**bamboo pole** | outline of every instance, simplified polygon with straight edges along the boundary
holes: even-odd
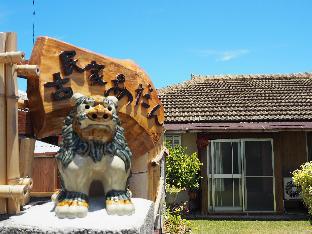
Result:
[[[0,197],[5,198],[14,199],[12,200],[17,200],[21,201],[25,199],[29,193],[29,190],[27,185],[0,185]]]
[[[27,185],[29,190],[32,189],[33,185],[33,181],[32,178],[20,178],[18,184],[21,185]]]
[[[30,190],[32,189],[33,185],[33,181],[31,178],[28,177],[24,178],[18,178],[8,182],[13,185],[6,185],[9,186],[13,186],[9,188],[12,189],[16,189],[16,192],[20,187],[17,186],[26,186],[25,189],[24,196],[21,196],[20,199],[15,199],[17,198],[12,195],[11,197],[9,197],[2,193],[6,193],[5,190],[0,191],[0,197],[5,197],[12,198],[15,202],[19,202],[19,204],[23,206],[24,205],[28,203],[30,199]]]
[[[11,51],[9,52],[4,52],[0,53],[0,63],[9,64],[7,63],[14,64],[15,64],[23,62],[24,60],[25,55],[24,52],[16,51]],[[8,34],[13,34],[11,33],[5,33]]]
[[[30,178],[20,178],[19,183],[17,184],[22,185],[27,185],[28,191],[26,196],[24,196],[24,197],[21,204],[22,206],[28,203],[30,199],[30,192],[33,187],[33,180]]]
[[[5,89],[5,73],[4,64],[0,64],[0,118],[0,186],[1,184],[5,184],[7,183],[6,170],[6,146],[7,148],[6,141],[6,110]],[[0,198],[0,214],[4,214],[7,213],[7,200],[3,198]],[[4,52],[5,50],[5,44],[6,34],[4,33],[0,33],[0,52]]]
[[[6,64],[5,67],[6,99],[6,104],[7,112],[6,123],[7,153],[6,151],[7,159],[7,179],[9,183],[15,179],[20,178],[19,165],[19,152],[18,129],[18,106],[16,98],[11,97],[17,97],[18,94],[17,89],[17,79],[15,69],[16,65],[12,64]],[[17,40],[16,33],[8,32],[6,34],[5,51],[12,52],[16,50],[17,46]],[[8,198],[8,214],[15,214],[20,212],[20,203],[14,199]]]
[[[15,67],[18,78],[19,77],[25,78],[32,77],[36,78],[39,77],[40,71],[38,66],[36,65],[16,65]]]

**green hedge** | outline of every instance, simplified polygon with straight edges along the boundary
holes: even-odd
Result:
[[[296,170],[293,173],[293,181],[296,186],[300,186],[301,188],[301,193],[303,200],[305,204],[308,208],[310,216],[311,214],[312,216],[312,162],[307,162],[299,167],[301,168]]]
[[[166,157],[166,184],[172,187],[181,189],[196,190],[199,188],[200,172],[200,168],[202,164],[198,158],[196,151],[189,156],[186,152],[186,148],[181,146],[175,146],[174,148],[167,146],[169,150],[170,155]]]

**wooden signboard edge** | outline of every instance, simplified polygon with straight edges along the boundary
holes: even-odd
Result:
[[[76,52],[83,53],[89,53],[96,57],[103,58],[110,60],[115,63],[122,67],[123,69],[131,71],[136,72],[139,77],[147,75],[145,76],[150,79],[148,75],[144,72],[145,71],[133,62],[134,61],[114,58],[97,53],[84,48],[81,48],[71,44],[52,38],[43,36],[37,38],[35,45],[32,51],[31,57],[28,64],[35,64],[40,66],[42,62],[43,50],[48,49],[51,43],[60,43],[64,44],[64,47],[74,47]],[[45,112],[44,107],[45,109],[44,103],[43,96],[41,95],[43,87],[39,87],[41,81],[36,77],[32,77],[28,79],[28,87],[27,91],[29,100],[31,113],[31,117],[33,124],[35,134],[37,138],[41,138],[52,134],[51,131],[48,135],[42,132],[46,130],[46,126],[47,122],[46,119],[53,114],[52,112],[47,115],[43,116]],[[163,132],[164,127],[160,126],[151,133],[142,125],[142,127],[146,132],[151,140],[149,144],[150,145],[148,150],[152,150],[156,145],[159,138],[155,140],[155,136]],[[140,125],[140,121],[138,121],[130,115],[129,116]],[[135,156],[140,156],[145,153],[140,152]],[[152,83],[152,85],[154,90],[157,92],[157,90]],[[157,99],[160,104],[161,102],[157,94]],[[161,103],[161,109],[163,113],[163,106]],[[120,115],[124,114],[121,111],[119,114]],[[146,120],[149,121],[155,121],[153,120]]]
[[[39,129],[42,129],[45,124],[44,121],[45,120],[44,116],[37,116],[44,112],[37,109],[43,107],[43,101],[40,94],[39,89],[39,76],[29,77],[28,77],[27,82],[27,92],[29,107],[31,111],[30,112],[34,133],[36,137],[41,138]],[[40,53],[43,49],[45,43],[40,43],[41,40],[46,40],[46,38],[44,37],[38,37],[32,51],[38,51],[40,52],[36,54],[32,52],[30,60],[30,64],[35,65],[40,64],[41,62],[41,58]],[[31,61],[36,61],[37,64],[32,64]],[[38,97],[39,99],[35,100],[34,97]],[[36,120],[40,120],[41,118],[41,121],[33,121]],[[33,105],[36,104],[36,106]]]

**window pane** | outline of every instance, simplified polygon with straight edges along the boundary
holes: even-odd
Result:
[[[249,176],[273,176],[272,161],[272,149],[271,142],[269,141],[246,141],[245,144],[245,149],[246,171],[246,175]]]
[[[232,143],[233,155],[233,174],[241,174],[241,162],[240,147],[239,149],[240,144],[238,142],[234,142]]]
[[[242,207],[242,194],[241,179],[235,178],[233,179],[234,187],[234,206],[237,207]]]
[[[216,178],[215,181],[215,206],[218,207],[232,207],[233,205],[233,179],[231,178]]]
[[[181,145],[181,136],[179,135],[166,135],[165,138],[166,143],[170,145],[171,147],[175,147],[177,145]]]
[[[256,177],[258,178],[247,177],[246,180],[246,196],[247,194],[246,203],[246,210],[249,211],[273,211],[274,209],[273,183],[273,178],[266,178]]]
[[[212,174],[212,155],[213,157],[212,153],[212,149],[211,144],[209,144],[208,153],[209,151],[208,162],[208,174]]]
[[[215,142],[214,145],[214,173],[217,174],[232,174],[232,151],[231,142]]]
[[[212,196],[213,196],[212,191],[212,178],[209,178],[208,181],[208,197],[209,195],[208,199],[209,205],[208,210],[211,211],[212,211],[212,203],[213,205]]]

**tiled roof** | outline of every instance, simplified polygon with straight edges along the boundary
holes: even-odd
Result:
[[[159,90],[159,96],[164,106],[166,123],[191,123],[224,122],[243,122],[286,121],[312,121],[312,73],[298,73],[294,74],[258,75],[233,75],[211,76],[198,76],[192,75],[192,79],[183,83],[167,87]]]

